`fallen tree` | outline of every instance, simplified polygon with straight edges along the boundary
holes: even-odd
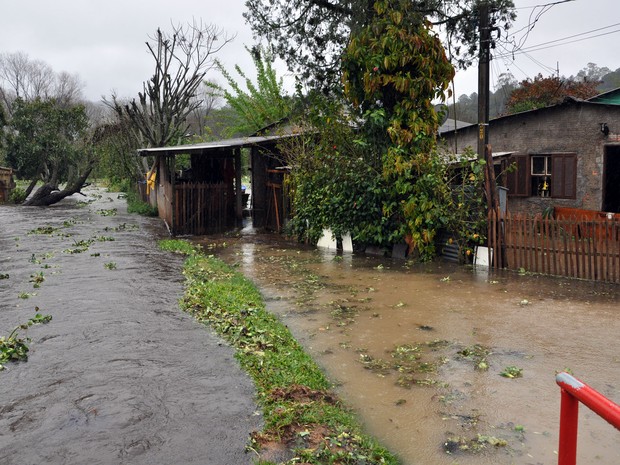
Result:
[[[81,190],[90,184],[86,182],[95,165],[94,160],[91,160],[85,171],[78,177],[67,183],[63,189],[59,188],[58,183],[48,182],[39,188],[37,190],[34,194],[23,203],[23,205],[30,206],[48,206],[56,203],[67,197],[77,193],[82,194]]]
[[[12,107],[12,115],[5,132],[7,152],[6,160],[15,171],[18,178],[31,181],[24,194],[24,205],[43,206],[51,205],[70,195],[81,192],[95,164],[93,146],[95,137],[89,137],[88,119],[83,105],[67,105],[55,99],[37,99],[30,101],[16,99]],[[42,186],[29,198],[38,182],[43,182]]]

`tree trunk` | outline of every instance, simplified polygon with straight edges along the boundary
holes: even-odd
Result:
[[[81,189],[87,185],[86,181],[91,172],[94,167],[94,163],[90,163],[83,174],[77,179],[62,190],[58,190],[58,187],[52,183],[47,183],[40,187],[31,198],[24,202],[23,205],[30,206],[48,206],[56,203],[67,197],[76,193],[81,193]]]
[[[30,183],[25,192],[25,198],[27,198],[30,194],[36,185],[38,181],[38,177],[35,177]]]

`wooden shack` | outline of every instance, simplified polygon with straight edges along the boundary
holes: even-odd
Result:
[[[6,202],[10,199],[10,195],[15,186],[13,178],[13,170],[10,168],[0,167],[0,203]]]
[[[278,143],[284,136],[252,136],[197,144],[158,148],[146,148],[138,151],[139,156],[148,157],[152,166],[144,186],[144,198],[152,205],[157,207],[159,215],[166,223],[172,235],[202,235],[222,232],[241,225],[247,206],[244,201],[249,196],[242,185],[242,149],[250,150],[251,196],[251,215],[255,227],[280,230],[286,220],[287,202],[283,195],[285,170],[281,169],[283,163],[277,147]]]

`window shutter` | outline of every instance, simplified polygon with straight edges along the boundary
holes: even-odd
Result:
[[[556,198],[576,199],[576,183],[577,159],[576,154],[572,154],[552,154],[551,192],[551,197]]]
[[[516,169],[512,168],[510,172],[507,175],[508,196],[519,196],[523,197],[528,196],[529,186],[528,155],[512,155],[509,160],[509,164],[514,166]]]

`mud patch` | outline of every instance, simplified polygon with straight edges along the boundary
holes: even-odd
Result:
[[[617,287],[562,279],[504,273],[495,274],[438,263],[423,266],[376,257],[328,253],[285,242],[282,238],[254,233],[250,236],[215,238],[214,243],[226,242],[226,247],[213,248],[215,253],[255,281],[268,298],[268,309],[279,316],[334,380],[338,395],[358,412],[370,432],[408,463],[478,465],[525,465],[556,462],[560,388],[554,382],[555,371],[570,368],[615,401],[620,402],[620,386],[612,376],[620,361],[615,350],[620,321],[618,314],[620,295]],[[580,445],[580,453],[594,462],[620,463],[614,430],[590,417],[581,419],[596,443]]]

